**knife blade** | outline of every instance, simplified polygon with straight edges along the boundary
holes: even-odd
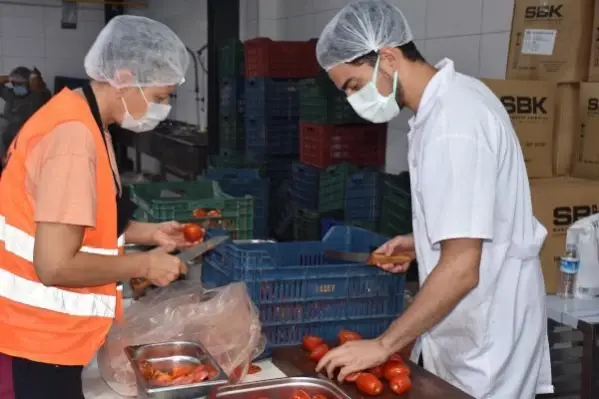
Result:
[[[193,246],[179,253],[177,256],[182,262],[189,265],[196,259],[203,254],[215,248],[225,241],[230,238],[227,236],[218,236],[212,238],[208,240]]]
[[[372,253],[348,252],[341,251],[327,250],[325,248],[324,253],[325,257],[332,259],[365,264],[371,265],[390,264],[401,264],[410,262],[415,258],[413,254],[405,253],[396,255],[388,256],[382,254]]]
[[[215,248],[230,238],[227,236],[218,236],[193,246],[179,253],[177,256],[182,262],[189,266],[193,265],[193,261],[205,253]],[[131,279],[130,284],[134,294],[134,299],[137,299],[142,296],[146,289],[152,285],[151,281],[141,278]]]

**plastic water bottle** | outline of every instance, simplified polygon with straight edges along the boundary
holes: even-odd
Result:
[[[561,280],[561,286],[557,294],[565,298],[570,298],[574,297],[574,290],[577,274],[579,270],[580,260],[578,256],[577,244],[569,243],[566,247],[566,251],[560,262]]]

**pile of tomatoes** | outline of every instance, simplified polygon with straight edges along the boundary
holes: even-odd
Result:
[[[398,354],[391,356],[385,363],[371,369],[351,374],[346,377],[345,381],[349,383],[354,383],[359,391],[363,394],[373,396],[380,395],[383,390],[382,378],[388,381],[390,389],[395,393],[400,394],[404,393],[411,389],[411,369]],[[326,353],[330,350],[329,346],[319,336],[303,336],[303,347],[309,354],[309,358],[317,362],[324,357]],[[363,339],[360,335],[354,332],[346,330],[343,330],[338,333],[339,345],[344,345],[346,342]]]

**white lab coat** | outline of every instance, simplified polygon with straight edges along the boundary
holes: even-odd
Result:
[[[424,282],[439,261],[441,241],[454,238],[475,238],[484,239],[478,286],[466,296],[450,314],[422,337],[417,348],[421,347],[425,368],[478,399],[533,399],[536,393],[553,393],[550,367],[545,304],[545,290],[538,254],[548,231],[533,217],[528,178],[521,149],[508,115],[497,97],[480,81],[455,72],[453,61],[445,59],[438,65],[439,71],[427,86],[417,113],[410,121],[408,161],[411,175],[414,235],[419,266],[420,284]]]

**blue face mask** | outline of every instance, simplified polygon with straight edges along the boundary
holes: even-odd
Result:
[[[21,97],[27,95],[29,91],[27,87],[25,86],[20,85],[17,85],[13,86],[13,91],[15,95]]]

